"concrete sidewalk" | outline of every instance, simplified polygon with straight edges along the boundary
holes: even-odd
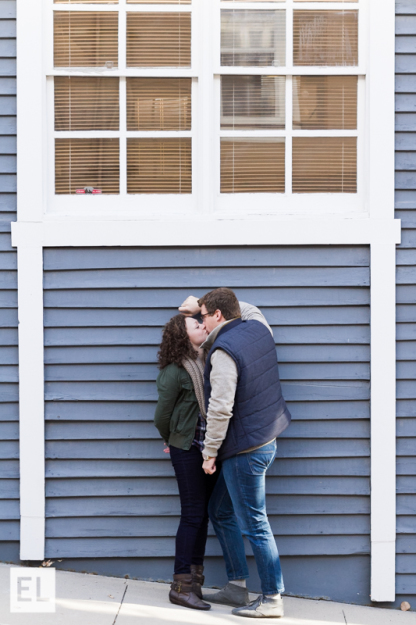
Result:
[[[11,614],[9,609],[10,565],[0,564],[0,625],[165,625],[169,624],[204,625],[226,625],[231,622],[243,624],[252,621],[231,615],[228,607],[214,605],[209,612],[201,612],[174,606],[168,602],[168,593],[169,585],[165,584],[61,571],[56,570],[56,614]],[[286,616],[281,619],[268,619],[267,622],[283,625],[416,625],[416,614],[412,612],[405,612],[321,601],[308,600],[288,597],[284,598]]]

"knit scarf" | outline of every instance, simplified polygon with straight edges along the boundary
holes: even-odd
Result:
[[[201,415],[206,420],[207,416],[206,415],[205,407],[204,390],[203,378],[204,374],[204,365],[200,359],[193,360],[190,358],[185,358],[182,363],[183,366],[190,376],[192,380]]]

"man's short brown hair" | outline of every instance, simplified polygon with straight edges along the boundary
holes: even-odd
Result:
[[[199,306],[205,305],[208,314],[210,315],[214,314],[216,310],[220,310],[224,318],[228,320],[241,317],[241,313],[238,300],[234,292],[228,288],[218,288],[209,292],[202,297],[198,301]]]

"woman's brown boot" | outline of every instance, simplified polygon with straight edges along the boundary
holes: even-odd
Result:
[[[171,603],[198,610],[208,610],[212,607],[200,599],[193,591],[192,577],[191,574],[178,574],[173,576],[173,581],[169,595],[169,599]]]
[[[194,593],[202,600],[202,587],[204,583],[205,579],[204,574],[203,576],[204,566],[202,565],[191,565],[192,587]]]

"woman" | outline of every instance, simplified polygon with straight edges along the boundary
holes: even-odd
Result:
[[[174,573],[169,598],[172,603],[199,610],[209,610],[211,606],[202,601],[203,565],[208,525],[208,502],[216,481],[218,473],[209,476],[203,471],[201,454],[206,426],[206,418],[203,393],[203,351],[200,347],[207,337],[205,327],[193,318],[178,314],[166,324],[158,356],[160,372],[157,379],[157,386],[159,395],[154,422],[170,452],[171,459],[178,483],[181,506],[181,516],[176,538],[175,560]]]

